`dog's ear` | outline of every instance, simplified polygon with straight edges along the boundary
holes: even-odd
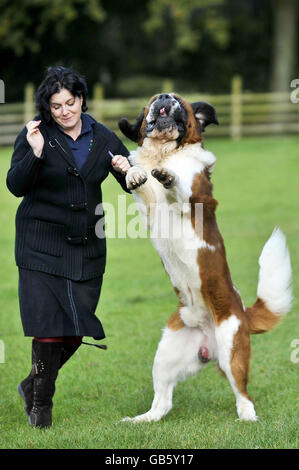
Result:
[[[133,141],[138,143],[141,138],[140,130],[141,128],[144,116],[144,110],[137,118],[134,124],[130,124],[127,118],[121,118],[118,124],[121,131],[126,137]]]
[[[200,125],[201,131],[204,132],[206,126],[210,124],[219,124],[216,112],[213,106],[206,102],[192,102],[191,105],[195,117],[197,121]]]

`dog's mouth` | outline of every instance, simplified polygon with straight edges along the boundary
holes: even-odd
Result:
[[[151,105],[146,120],[146,136],[151,138],[158,139],[175,140],[179,139],[184,135],[185,129],[185,125],[187,121],[187,113],[182,105],[174,96],[166,94],[161,94]]]

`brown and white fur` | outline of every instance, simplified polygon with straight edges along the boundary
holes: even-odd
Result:
[[[206,103],[188,103],[176,94],[154,96],[133,125],[123,118],[119,125],[124,134],[139,144],[137,150],[132,152],[129,158],[132,166],[127,175],[127,185],[132,190],[141,212],[145,217],[152,236],[152,241],[170,278],[178,298],[177,310],[172,314],[164,331],[156,353],[153,368],[154,400],[149,411],[133,418],[124,418],[135,422],[159,420],[172,409],[172,396],[175,385],[189,375],[199,372],[210,359],[215,359],[231,384],[236,400],[237,412],[240,420],[256,421],[257,417],[253,403],[247,392],[250,355],[250,334],[263,333],[273,328],[290,309],[292,300],[290,259],[284,236],[280,229],[276,229],[264,247],[259,260],[260,268],[256,302],[249,308],[244,307],[242,300],[232,281],[226,258],[224,243],[216,222],[215,212],[217,203],[213,196],[210,178],[216,160],[214,155],[202,147],[202,132],[205,126],[212,123],[218,124],[214,108]],[[161,218],[158,208],[162,206],[166,208],[171,206],[176,208],[172,216],[173,223],[183,225],[185,237],[159,237]],[[195,208],[197,203],[203,204],[203,231],[199,232],[195,223]]]

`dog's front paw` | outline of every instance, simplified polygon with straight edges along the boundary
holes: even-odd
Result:
[[[135,166],[132,166],[128,171],[126,177],[126,181],[127,187],[129,190],[133,190],[137,188],[143,184],[147,181],[147,175],[146,171],[139,167]]]
[[[148,412],[140,415],[138,415],[132,418],[130,417],[126,417],[122,419],[122,422],[129,422],[136,423],[145,422],[158,421],[161,419],[162,415],[158,415],[156,416],[149,411]]]
[[[165,188],[169,188],[174,184],[175,180],[175,176],[170,170],[160,167],[155,167],[151,172],[152,176],[158,180]]]

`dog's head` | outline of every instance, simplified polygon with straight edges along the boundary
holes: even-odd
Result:
[[[157,140],[166,141],[176,141],[178,146],[187,143],[194,143],[202,141],[201,133],[204,132],[206,126],[213,123],[218,125],[218,120],[215,110],[212,105],[202,102],[188,103],[179,95],[172,93],[155,95],[137,118],[134,124],[129,123],[128,119],[122,118],[119,122],[119,128],[126,137],[142,146],[145,137]]]

